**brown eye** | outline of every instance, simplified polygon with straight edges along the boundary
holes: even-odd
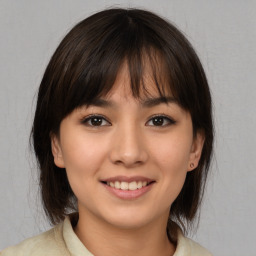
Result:
[[[91,121],[91,125],[96,126],[100,126],[101,125],[103,120],[101,119],[103,118],[98,117],[94,117],[93,119],[92,117],[90,123]]]
[[[152,120],[153,125],[158,126],[162,126],[164,122],[164,118],[162,117],[154,117]]]
[[[105,118],[101,116],[98,116],[94,115],[96,116],[91,116],[82,121],[82,123],[88,126],[109,126],[111,125],[110,122],[108,122]]]
[[[162,127],[167,126],[173,124],[175,124],[175,121],[172,119],[168,117],[164,116],[160,115],[162,116],[155,116],[150,119],[147,123],[146,125],[149,126],[157,126]]]

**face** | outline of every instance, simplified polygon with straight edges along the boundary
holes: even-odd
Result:
[[[82,107],[75,110],[61,122],[59,137],[52,136],[52,147],[55,163],[58,167],[66,168],[68,179],[73,191],[77,198],[80,216],[87,218],[93,218],[121,228],[134,228],[154,223],[162,217],[167,221],[170,207],[182,189],[187,173],[197,166],[203,145],[203,137],[199,134],[193,136],[192,122],[190,114],[181,108],[170,95],[168,103],[164,103],[157,92],[154,84],[150,79],[146,79],[146,85],[150,95],[139,100],[134,98],[131,93],[127,68],[123,67],[119,73],[112,90],[106,97],[101,98],[88,107]]]

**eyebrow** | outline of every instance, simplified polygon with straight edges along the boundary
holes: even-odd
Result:
[[[157,97],[155,98],[148,98],[144,100],[140,100],[142,107],[148,108],[156,106],[165,103],[163,104],[173,103],[177,103],[177,100],[172,97]],[[116,105],[113,101],[100,98],[96,98],[89,104],[90,106],[103,107],[107,108],[111,107],[115,107]]]
[[[149,108],[152,107],[159,105],[165,103],[163,104],[173,103],[177,103],[177,100],[172,97],[159,97],[155,98],[150,98],[142,101],[142,106],[145,107]]]
[[[111,101],[99,98],[95,98],[89,105],[91,106],[102,107],[114,107],[115,105],[115,103]]]

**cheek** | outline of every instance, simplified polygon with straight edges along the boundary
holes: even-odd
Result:
[[[191,141],[190,137],[185,138],[184,133],[182,137],[172,136],[165,140],[155,138],[158,145],[162,145],[157,147],[153,145],[150,146],[151,150],[152,161],[157,169],[159,174],[159,179],[163,181],[162,186],[162,194],[166,201],[165,205],[171,205],[176,198],[180,192],[184,184],[188,169],[188,164],[190,157],[190,152],[192,140]]]
[[[63,141],[62,145],[64,149],[63,152],[63,157],[68,179],[73,190],[84,189],[92,184],[93,178],[97,178],[97,174],[104,161],[106,155],[107,149],[106,143],[104,144],[101,140],[97,140],[92,136],[81,136],[77,133],[75,136],[73,132],[72,136],[66,136],[66,139],[61,140]]]
[[[93,138],[92,136],[82,137],[77,134],[77,136],[71,136],[63,142],[65,145],[65,149],[63,154],[68,180],[73,192],[77,198],[79,203],[93,204],[95,199],[92,195],[91,191],[93,191],[95,187],[97,180],[99,171],[103,163],[106,150],[106,146]]]
[[[64,148],[63,152],[63,156],[66,168],[78,166],[84,167],[87,166],[86,170],[87,169],[91,169],[90,166],[96,164],[101,161],[102,156],[105,154],[106,150],[106,145],[104,145],[103,141],[99,139],[95,139],[94,136],[82,136],[78,134],[80,133],[74,134],[74,133],[70,136],[66,135],[66,139],[63,139],[62,148]]]
[[[191,145],[192,141],[188,138],[185,138],[185,136],[181,137],[174,136],[170,136],[170,138],[155,138],[155,142],[151,144],[150,149],[152,160],[162,167],[161,169],[173,171],[177,170],[178,171],[187,171],[188,162],[190,158]]]

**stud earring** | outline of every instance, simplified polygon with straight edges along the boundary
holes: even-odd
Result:
[[[190,163],[190,168],[194,168],[194,163]]]

